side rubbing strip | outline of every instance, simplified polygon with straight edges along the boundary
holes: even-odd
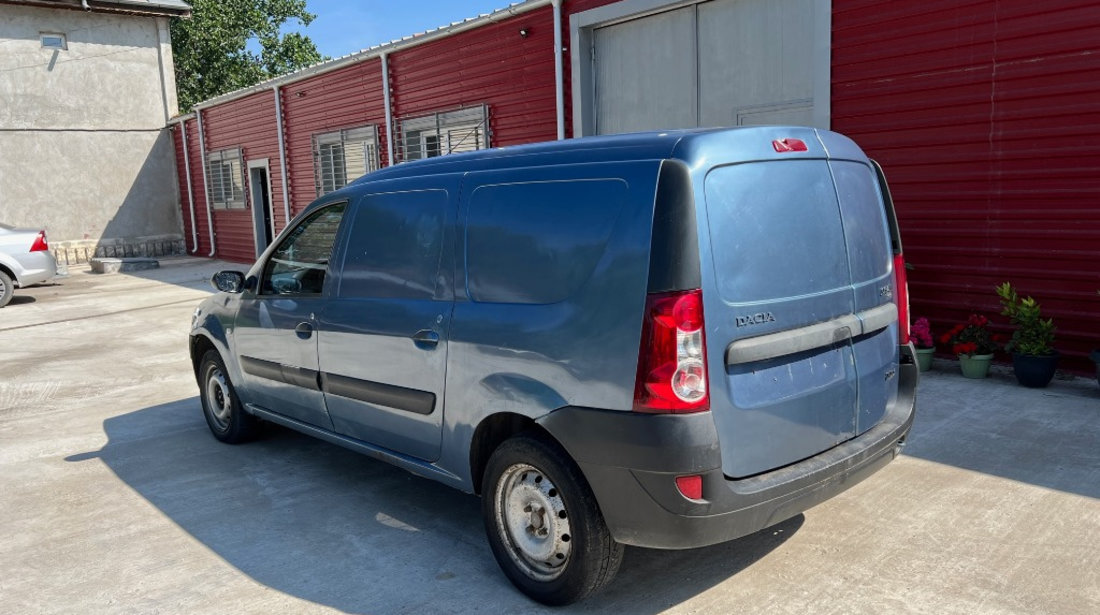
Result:
[[[318,375],[316,371],[245,356],[241,356],[240,361],[242,370],[250,375],[262,378],[281,382],[313,390],[320,390]]]
[[[389,407],[429,416],[434,410],[436,397],[433,393],[327,373],[322,373],[323,388],[326,393],[365,402]]]
[[[734,341],[726,349],[726,365],[735,365],[765,360],[818,348],[847,340],[855,336],[874,332],[883,329],[897,320],[897,310],[895,305],[891,303],[873,309],[792,330]]]

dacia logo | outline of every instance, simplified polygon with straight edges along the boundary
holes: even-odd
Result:
[[[735,320],[737,327],[740,327],[763,324],[771,322],[775,322],[775,318],[771,312],[761,312],[759,313],[742,316],[737,316]]]

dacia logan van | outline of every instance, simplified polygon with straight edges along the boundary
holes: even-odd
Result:
[[[189,340],[205,418],[216,439],[235,444],[253,436],[259,421],[276,423],[354,450],[481,497],[488,540],[503,572],[526,595],[550,605],[577,601],[611,582],[627,545],[665,549],[692,548],[734,539],[773,525],[833,496],[882,468],[900,451],[913,420],[917,374],[909,344],[901,247],[882,173],[851,140],[832,132],[797,127],[755,127],[586,138],[452,155],[384,168],[320,198],[298,216],[247,273],[221,271],[212,281],[221,292],[196,309]]]

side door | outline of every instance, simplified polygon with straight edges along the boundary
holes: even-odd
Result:
[[[424,460],[435,461],[440,453],[449,331],[453,301],[454,214],[451,197],[458,187],[458,178],[426,187],[424,182],[388,184],[387,191],[364,195],[349,214],[336,295],[319,316],[319,365],[326,404],[337,433]]]
[[[260,270],[259,280],[242,298],[235,325],[236,350],[243,375],[242,387],[251,403],[311,425],[332,429],[332,424],[326,411],[318,373],[316,318],[325,300],[326,289],[330,284],[329,263],[347,203],[336,203],[321,208],[309,215],[288,233],[270,254]]]

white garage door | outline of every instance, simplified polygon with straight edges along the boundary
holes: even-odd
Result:
[[[815,100],[815,73],[822,65],[814,56],[821,50],[821,11],[830,11],[829,3],[818,0],[712,0],[592,28],[592,132],[603,134],[671,128],[773,124],[827,125],[827,101]]]

